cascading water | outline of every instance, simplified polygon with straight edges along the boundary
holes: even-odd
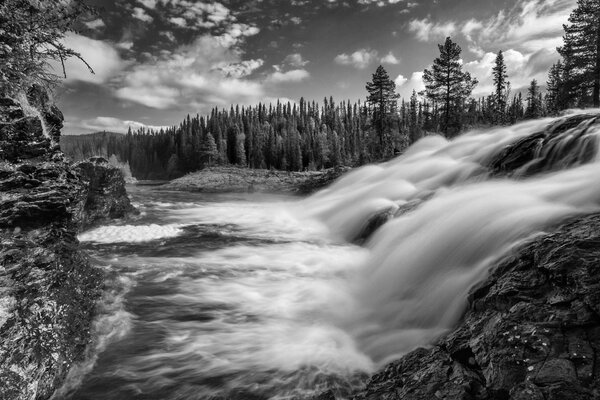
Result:
[[[307,398],[324,388],[334,388],[344,398],[376,368],[419,345],[427,345],[456,324],[465,308],[468,290],[485,278],[496,262],[516,246],[571,216],[600,209],[599,161],[600,123],[595,115],[575,114],[563,118],[533,121],[494,130],[470,132],[450,142],[436,135],[424,138],[395,160],[354,170],[327,189],[304,200],[263,198],[245,195],[214,196],[155,192],[137,188],[132,195],[146,214],[134,224],[102,227],[80,235],[94,256],[113,276],[104,309],[96,324],[97,339],[87,363],[75,368],[62,394],[74,399],[190,399]],[[362,247],[351,243],[359,238],[367,238]]]

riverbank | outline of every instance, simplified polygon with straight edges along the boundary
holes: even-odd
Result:
[[[303,194],[310,194],[330,184],[351,168],[343,167],[328,169],[320,171],[293,172],[270,170],[262,170],[234,167],[212,167],[188,174],[159,187],[159,189],[166,190],[211,193],[243,192],[278,193]]]
[[[125,192],[123,179],[120,172],[101,160],[82,162],[75,166],[69,165],[57,144],[63,116],[56,107],[47,104],[48,99],[43,91],[34,92],[28,102],[38,111],[27,111],[16,101],[6,98],[0,100],[0,254],[0,400],[48,400],[64,380],[73,364],[83,359],[90,337],[91,322],[95,312],[96,300],[101,294],[104,278],[103,272],[89,262],[88,256],[81,250],[76,236],[80,230],[111,218],[121,218],[133,210]]]

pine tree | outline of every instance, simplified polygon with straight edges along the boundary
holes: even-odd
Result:
[[[204,138],[200,146],[200,153],[202,160],[204,164],[210,167],[217,158],[219,154],[215,140],[211,133],[207,133]]]
[[[504,123],[506,120],[506,112],[507,100],[509,95],[510,85],[508,78],[507,69],[502,51],[499,51],[496,57],[494,66],[492,70],[493,79],[495,90],[494,94],[495,108],[495,123]]]
[[[417,94],[414,89],[410,99],[409,110],[409,140],[411,144],[415,142],[420,139],[421,135],[419,124],[418,113],[418,99]]]
[[[384,145],[387,133],[389,130],[389,116],[393,114],[397,111],[397,100],[399,96],[395,91],[395,82],[391,80],[385,69],[380,65],[372,76],[372,81],[367,83],[366,88],[368,92],[367,102],[370,108],[373,122],[375,123],[376,132],[379,138],[380,150],[381,154],[385,153]]]
[[[564,25],[564,45],[557,49],[563,58],[567,80],[566,84],[569,89],[569,94],[573,102],[585,106],[591,103],[595,107],[600,107],[600,0],[578,0],[577,7],[570,15],[568,25]]]
[[[560,60],[551,66],[548,76],[545,102],[548,113],[552,115],[556,115],[562,110],[568,108],[568,103],[566,100],[563,76],[563,65]]]
[[[525,113],[525,117],[529,119],[533,119],[538,118],[542,115],[542,106],[540,98],[540,90],[538,85],[537,80],[533,79],[530,84],[528,91],[527,104],[527,108]]]
[[[443,45],[438,45],[440,56],[434,60],[432,70],[425,69],[423,79],[426,87],[425,92],[426,96],[434,103],[434,107],[440,105],[442,114],[440,124],[441,131],[447,136],[454,136],[460,131],[461,125],[461,118],[463,111],[465,100],[470,96],[473,89],[478,82],[467,72],[463,72],[460,60],[461,48],[448,37]]]

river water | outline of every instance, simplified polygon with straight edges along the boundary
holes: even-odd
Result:
[[[426,137],[400,157],[384,164],[360,168],[345,176],[329,188],[306,199],[274,195],[177,193],[156,191],[151,187],[131,187],[130,197],[143,214],[136,220],[123,224],[103,226],[81,234],[80,239],[96,264],[107,271],[108,279],[93,330],[94,339],[86,361],[73,369],[59,396],[71,399],[307,399],[325,389],[333,389],[340,400],[362,385],[376,369],[416,347],[427,345],[456,325],[465,308],[468,291],[488,275],[495,264],[522,243],[573,216],[600,209],[599,126],[590,118],[569,128],[538,151],[537,162],[522,170],[538,172],[502,178],[491,176],[484,167],[507,147],[557,122],[547,119],[494,130],[471,132],[450,142],[438,137]],[[397,214],[360,246],[352,243],[372,216],[384,212]]]

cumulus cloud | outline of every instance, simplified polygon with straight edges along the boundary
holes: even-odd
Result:
[[[138,2],[147,8],[151,9],[155,9],[156,5],[158,2],[158,0],[138,0]]]
[[[378,54],[376,50],[366,48],[362,48],[350,54],[343,53],[336,56],[334,60],[337,63],[341,65],[349,65],[354,67],[358,69],[364,69],[372,63],[376,59]]]
[[[436,40],[450,36],[451,36],[456,32],[457,28],[456,23],[452,21],[438,23],[431,21],[428,17],[423,19],[414,19],[410,21],[408,27],[409,31],[415,34],[415,36],[418,40],[426,42],[430,40]]]
[[[153,21],[153,17],[148,14],[144,9],[139,7],[134,7],[132,16],[137,19],[144,22],[148,22],[148,23]]]
[[[417,72],[413,72],[410,78],[406,78],[402,75],[399,75],[395,80],[396,85],[399,93],[402,97],[407,98],[411,96],[413,91],[419,92],[425,89],[425,86],[423,80],[423,72],[419,71]]]
[[[178,26],[192,29],[205,28],[212,28],[225,25],[230,23],[234,23],[236,19],[228,8],[220,2],[209,2],[186,0],[157,0],[169,9],[170,17],[170,22]]]
[[[225,77],[242,78],[252,74],[255,70],[259,68],[264,64],[264,60],[260,59],[254,59],[250,60],[246,60],[236,63],[222,63],[215,66],[215,69],[219,70],[223,73]]]
[[[84,23],[88,28],[93,30],[105,27],[106,26],[104,22],[101,18],[97,18],[97,19],[90,21]]]
[[[310,77],[309,72],[304,69],[296,69],[284,72],[278,71],[273,72],[267,79],[267,81],[275,83],[298,82],[306,79]]]
[[[390,51],[388,54],[381,58],[381,63],[396,65],[400,63],[400,60]]]
[[[303,67],[309,63],[309,61],[305,60],[301,54],[299,53],[292,53],[294,54],[290,54],[284,59],[284,63],[289,65],[293,67]]]
[[[201,35],[192,43],[181,47],[172,52],[165,53],[162,57],[134,66],[124,78],[121,86],[115,93],[117,97],[154,108],[163,109],[182,107],[194,107],[199,108],[212,105],[224,105],[232,103],[247,104],[253,103],[264,96],[264,89],[260,83],[242,78],[262,64],[262,60],[241,60],[242,54],[236,47],[243,38],[242,34],[227,32],[220,36]]]
[[[84,63],[79,60],[73,58],[69,59],[65,62],[65,67],[67,74],[66,82],[81,81],[99,84],[105,83],[127,66],[127,62],[122,59],[114,46],[108,42],[93,39],[74,33],[69,33],[65,35],[64,44],[68,47],[80,53],[93,69],[96,74],[91,74],[89,70]],[[50,66],[54,73],[62,75],[62,67],[59,62],[51,62]]]

